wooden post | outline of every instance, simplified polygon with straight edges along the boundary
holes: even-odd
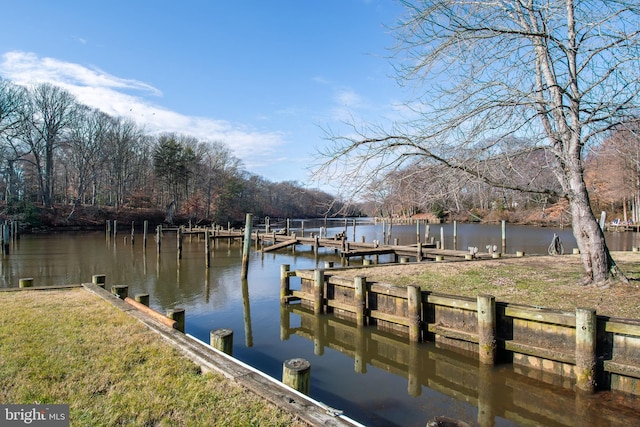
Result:
[[[364,326],[366,323],[366,277],[362,276],[356,276],[354,279],[355,297],[356,323],[358,327]]]
[[[148,233],[148,220],[144,220],[143,225],[143,247],[146,249]]]
[[[241,279],[247,279],[249,261],[251,238],[251,234],[253,214],[247,212],[246,216],[244,237],[243,246],[242,260],[242,264]]]
[[[98,274],[100,275],[93,275],[92,278],[92,283],[104,289],[105,288],[106,280],[106,275],[102,274]]]
[[[123,300],[128,297],[128,286],[124,285],[114,285],[116,286],[112,286],[111,290],[112,294],[119,298],[119,299]]]
[[[162,233],[162,225],[158,225],[156,228],[156,233],[157,249],[157,253],[160,254],[161,253]]]
[[[19,281],[19,287],[22,288],[32,287],[34,279],[32,278],[20,278]]]
[[[106,239],[108,242],[111,236],[111,224],[110,220],[106,220]]]
[[[183,227],[179,226],[177,230],[177,257],[178,259],[182,259],[183,238]]]
[[[289,278],[290,264],[282,264],[280,270],[280,303],[285,305],[288,301],[288,297],[290,294],[290,276]]]
[[[352,239],[355,243],[356,239],[356,220],[354,217],[353,222],[353,237]]]
[[[421,303],[422,301],[421,296],[422,296],[420,287],[412,285],[408,285],[407,288],[407,301],[408,307],[407,314],[409,326],[409,338],[410,342],[420,342],[420,336],[421,314],[422,308]]]
[[[454,221],[453,224],[453,250],[457,250],[457,221]]]
[[[149,294],[147,293],[138,293],[140,294],[136,294],[134,298],[135,300],[136,301],[148,307],[149,305]]]
[[[117,231],[117,220],[114,220],[113,223],[113,234],[114,242],[116,241]]]
[[[501,223],[501,243],[502,241],[501,248],[502,246],[501,252],[505,254],[506,254],[506,220],[502,220]]]
[[[324,270],[320,269],[316,269],[314,272],[314,314],[318,314],[322,313],[323,306],[324,290]]]
[[[307,360],[300,358],[286,360],[283,364],[283,375],[282,382],[286,385],[304,394],[308,395],[310,391],[310,373],[311,365]]]
[[[168,317],[176,322],[175,329],[183,333],[185,332],[185,310],[182,308],[175,308],[167,310],[167,317]]]
[[[212,330],[210,333],[210,345],[216,349],[225,353],[231,356],[233,353],[233,330],[224,328],[222,329]]]
[[[496,349],[496,320],[495,297],[490,295],[477,295],[478,338],[479,350],[479,361],[483,364],[492,365],[495,363]]]
[[[2,228],[3,236],[3,245],[4,255],[8,255],[10,251],[10,227],[8,223],[4,223]]]
[[[417,244],[417,262],[421,262],[422,260],[422,244],[423,243],[419,242]]]
[[[135,223],[133,220],[131,223],[131,243],[132,247],[134,245],[135,227]]]
[[[211,237],[208,228],[205,227],[204,236],[205,261],[205,265],[207,269],[210,268],[211,258],[211,251],[210,247],[211,243]]]
[[[583,392],[593,392],[595,388],[596,359],[596,324],[597,318],[595,309],[576,308],[576,385],[577,389]]]
[[[444,232],[444,228],[442,227],[440,227],[440,249],[443,250],[445,249]]]
[[[420,219],[416,220],[416,243],[420,244],[421,240],[420,223]]]

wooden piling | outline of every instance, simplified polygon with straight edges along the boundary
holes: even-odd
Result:
[[[440,229],[440,249],[444,250],[445,248],[444,233],[444,229],[442,226]]]
[[[417,244],[417,262],[421,262],[422,260],[422,244],[423,243],[419,242]]]
[[[501,251],[502,253],[506,253],[506,220],[502,220],[501,223]]]
[[[148,307],[149,305],[149,297],[150,297],[148,293],[139,293],[134,296],[135,301]]]
[[[185,332],[185,309],[181,308],[175,308],[167,310],[167,317],[168,317],[176,322],[175,329],[183,333]]]
[[[409,340],[412,342],[419,342],[421,337],[420,330],[421,320],[420,322],[422,309],[421,304],[421,290],[419,286],[409,285],[407,288],[407,299],[408,309],[407,313],[409,324]]]
[[[181,225],[177,230],[177,236],[176,234],[177,240],[177,257],[178,259],[182,259],[183,239],[183,228]]]
[[[117,233],[117,220],[114,220],[113,223],[113,234],[114,242],[116,241]]]
[[[323,306],[324,292],[324,270],[320,269],[316,269],[314,272],[314,314],[318,314],[322,313]]]
[[[453,221],[453,250],[457,250],[457,221]]]
[[[286,360],[283,364],[283,369],[282,382],[286,385],[304,394],[308,395],[310,391],[310,373],[311,365],[307,360],[300,358]]]
[[[3,251],[5,255],[9,255],[10,249],[10,227],[8,223],[4,223],[2,227],[3,239]]]
[[[157,249],[157,253],[160,254],[161,253],[162,233],[162,225],[158,225],[156,228],[156,237]]]
[[[110,220],[106,220],[106,240],[109,241],[111,236],[111,222]]]
[[[253,214],[249,213],[246,214],[245,229],[243,244],[242,263],[241,279],[247,279],[248,271],[249,260],[251,240],[251,234]]]
[[[131,223],[131,243],[132,247],[134,245],[135,229],[135,223],[133,220]]]
[[[366,316],[366,277],[362,276],[356,276],[354,279],[354,283],[355,293],[354,291],[355,299],[356,321],[357,327],[365,326]]]
[[[22,288],[32,287],[34,279],[32,278],[20,278],[19,281],[19,287]]]
[[[221,329],[213,330],[210,333],[210,345],[214,348],[227,354],[231,356],[233,353],[233,331],[230,329],[225,328]]]
[[[211,243],[211,239],[210,234],[208,228],[205,227],[204,235],[204,239],[205,261],[205,266],[207,269],[210,268],[211,258],[211,249],[210,247]]]
[[[576,386],[579,391],[592,393],[595,389],[596,358],[596,320],[597,322],[596,309],[577,308],[576,311],[576,371]]]
[[[97,274],[99,275],[93,275],[92,278],[92,283],[104,289],[105,288],[106,280],[106,275],[102,274]]]
[[[479,349],[479,360],[481,364],[493,365],[495,361],[497,347],[496,340],[496,320],[495,297],[491,295],[482,294],[477,296],[478,339]]]
[[[119,298],[123,300],[128,297],[128,286],[126,285],[116,285],[111,287],[111,290],[112,294]]]
[[[282,264],[280,270],[280,303],[285,305],[288,301],[288,298],[290,294],[290,276],[289,278],[290,264]]]
[[[148,220],[144,220],[143,227],[143,248],[145,248],[146,249],[148,233]]]

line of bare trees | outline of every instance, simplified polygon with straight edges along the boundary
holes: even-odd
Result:
[[[329,215],[338,210],[332,196],[322,191],[305,188],[297,182],[274,183],[245,171],[242,163],[223,142],[205,141],[187,135],[169,134],[151,135],[130,119],[114,117],[80,103],[64,88],[47,83],[24,87],[0,77],[0,201],[8,212],[17,212],[29,205],[53,206],[57,204],[146,208],[171,209],[196,221],[205,220],[221,222],[242,220],[247,211],[259,216],[284,217],[315,217]]]

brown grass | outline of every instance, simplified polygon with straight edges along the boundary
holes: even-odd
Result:
[[[201,374],[199,367],[168,346],[142,324],[101,299],[81,289],[38,291],[0,292],[0,403],[17,403],[70,404],[71,426],[177,426],[200,425],[214,426],[241,425],[306,425],[274,405],[217,374]]]

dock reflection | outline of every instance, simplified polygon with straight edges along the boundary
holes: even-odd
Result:
[[[538,373],[526,370],[510,363],[493,367],[481,365],[473,353],[465,354],[438,347],[435,343],[412,343],[405,339],[377,330],[373,327],[358,327],[354,322],[329,315],[315,315],[312,310],[297,304],[281,305],[280,340],[288,340],[293,334],[312,341],[315,355],[322,355],[328,347],[352,358],[355,372],[366,374],[368,365],[407,379],[407,393],[411,396],[421,396],[425,387],[477,408],[477,425],[482,426],[494,426],[502,418],[520,425],[571,426],[586,425],[611,426],[634,425],[640,418],[640,400],[610,392],[601,392],[591,395],[584,395],[553,384],[554,378],[540,378]]]

